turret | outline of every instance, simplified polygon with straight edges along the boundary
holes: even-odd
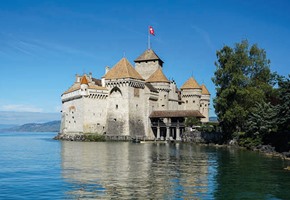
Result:
[[[106,74],[110,71],[110,67],[108,66],[106,66],[105,69],[105,74],[102,78],[101,81],[102,87],[105,87],[105,78]]]
[[[170,82],[163,73],[161,68],[159,67],[146,81],[147,83],[151,83],[154,88],[156,88],[159,93],[158,106],[158,110],[167,110],[168,108],[169,95],[170,87]]]
[[[201,121],[204,122],[208,122],[209,120],[209,112],[210,98],[210,94],[208,90],[204,84],[202,84],[201,89],[202,87],[202,92],[200,104],[200,110],[201,114],[206,118],[202,118]]]
[[[200,110],[200,101],[202,93],[202,89],[193,77],[190,77],[184,84],[181,88],[181,97],[184,102],[185,102],[184,109],[185,110]]]
[[[86,77],[86,75],[83,75],[81,79],[80,86],[81,92],[79,93],[83,96],[87,96],[88,94],[88,81]]]

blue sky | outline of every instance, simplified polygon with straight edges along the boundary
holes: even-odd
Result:
[[[27,0],[23,1],[7,0],[0,0],[0,76],[0,111],[46,112],[45,113],[57,112],[61,111],[61,103],[60,96],[74,81],[75,74],[92,72],[94,77],[99,78],[104,75],[104,67],[108,65],[112,67],[125,55],[131,63],[146,49],[148,28],[149,24],[154,27],[156,36],[151,38],[152,48],[164,61],[164,71],[168,78],[174,78],[179,87],[192,75],[200,84],[205,83],[213,97],[215,96],[215,88],[211,80],[215,71],[216,51],[226,45],[231,45],[247,38],[250,44],[258,43],[259,47],[265,49],[268,57],[271,61],[271,69],[282,75],[289,75],[290,59],[290,1],[282,0],[253,0],[249,1],[241,0],[200,0],[160,1],[156,0],[138,1],[134,0],[130,1],[66,0]],[[209,115],[214,116],[213,107]]]

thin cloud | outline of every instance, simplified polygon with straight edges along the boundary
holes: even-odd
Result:
[[[201,36],[209,48],[214,51],[215,49],[215,48],[212,42],[211,43],[211,39],[209,33],[205,30],[199,27],[193,25],[192,27],[194,30],[196,32]]]
[[[54,43],[47,40],[42,40],[33,38],[25,38],[25,39],[10,34],[6,34],[2,32],[0,32],[1,37],[0,42],[1,44],[0,49],[0,53],[5,54],[10,54],[12,50],[13,52],[23,54],[31,56],[41,56],[46,55],[49,53],[58,55],[59,53],[63,53],[72,55],[76,55],[81,54],[90,57],[94,57],[96,56],[88,52],[73,48],[73,47],[57,43]]]
[[[0,106],[0,110],[3,111],[7,111],[24,112],[43,112],[43,109],[33,106],[29,105],[17,104],[10,104],[6,105]]]

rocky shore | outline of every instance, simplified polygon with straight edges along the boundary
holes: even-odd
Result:
[[[243,147],[239,146],[236,140],[232,140],[227,143],[229,144],[224,144],[223,137],[221,133],[213,132],[207,133],[209,132],[191,131],[187,131],[182,134],[181,141],[183,142],[199,144],[200,144],[223,147],[233,147],[245,149],[245,147]],[[106,141],[106,137],[101,135],[95,134],[81,134],[78,133],[74,134],[60,134],[56,135],[53,139],[57,140],[74,141],[83,141],[81,142],[90,141]],[[275,157],[279,157],[286,160],[290,160],[290,152],[283,152],[281,153],[276,151],[275,148],[270,145],[259,145],[249,150],[250,150],[259,152],[268,156]]]
[[[226,147],[234,147],[244,149],[246,148],[244,147],[239,146],[237,141],[233,139],[226,144],[224,144],[223,137],[224,136],[220,133],[214,132],[209,132],[191,131],[187,131],[183,133],[182,137],[182,141],[185,142],[200,144],[204,144],[213,146]],[[290,152],[277,152],[273,146],[269,145],[259,145],[255,147],[248,150],[250,150],[262,153],[262,154],[273,157],[279,157],[285,160],[290,160]]]
[[[222,135],[221,133],[213,132],[209,132],[191,131],[186,131],[182,134],[182,136],[181,138],[183,142],[189,142],[203,144],[211,144],[209,143],[218,144],[222,144]]]
[[[57,135],[52,139],[57,140],[73,141],[85,141],[85,136],[82,134],[59,134]]]

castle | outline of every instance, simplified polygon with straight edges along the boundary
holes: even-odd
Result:
[[[61,128],[60,133],[65,134],[74,134],[97,133],[106,135],[107,138],[114,140],[129,140],[133,138],[142,138],[150,140],[156,139],[167,140],[171,139],[180,140],[185,127],[184,122],[186,117],[194,117],[201,118],[201,122],[208,122],[209,118],[209,110],[210,94],[205,85],[199,85],[193,77],[189,78],[179,90],[176,83],[167,79],[163,72],[163,62],[152,49],[148,49],[135,60],[135,69],[126,58],[122,58],[113,68],[106,67],[105,75],[100,79],[93,78],[91,73],[82,75],[77,75],[74,84],[66,91],[61,95],[62,105],[62,111]]]

